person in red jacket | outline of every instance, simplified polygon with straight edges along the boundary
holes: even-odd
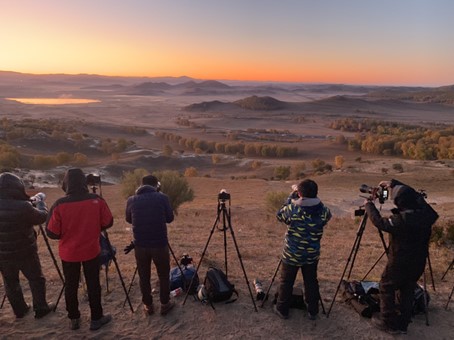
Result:
[[[96,194],[89,192],[85,176],[81,169],[77,168],[67,169],[63,181],[62,188],[67,195],[59,199],[54,203],[50,210],[46,228],[47,235],[51,238],[59,240],[59,253],[62,263],[65,280],[65,298],[68,317],[71,321],[71,329],[75,330],[80,327],[80,314],[77,295],[80,277],[80,271],[82,266],[86,282],[91,315],[90,330],[97,330],[112,320],[111,315],[104,315],[101,303],[101,290],[99,276],[100,264],[99,260],[100,250],[100,237],[101,231],[113,226],[113,217],[107,204],[103,198]]]

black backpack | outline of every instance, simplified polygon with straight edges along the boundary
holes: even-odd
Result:
[[[231,299],[233,293],[238,294],[233,285],[228,281],[227,277],[223,271],[217,268],[213,267],[209,267],[204,282],[205,289],[207,297],[210,302],[214,302],[227,301],[226,303],[230,303],[236,301],[236,299]]]

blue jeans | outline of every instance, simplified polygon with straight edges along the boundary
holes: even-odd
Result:
[[[314,263],[302,265],[301,267],[289,265],[283,262],[281,263],[280,280],[280,284],[278,292],[278,297],[276,307],[283,315],[288,316],[293,290],[293,286],[299,269],[301,269],[303,275],[305,299],[308,306],[308,312],[312,315],[317,315],[319,311],[319,302],[320,298],[318,281],[317,276],[317,271],[318,261]]]
[[[151,277],[151,263],[154,263],[159,278],[160,286],[159,293],[160,291],[160,300],[161,304],[165,304],[169,302],[170,286],[170,281],[169,277],[170,273],[170,259],[168,246],[157,248],[152,248],[142,247],[135,245],[135,256],[140,282],[140,287],[142,295],[142,302],[146,305],[151,305],[153,301],[151,293],[151,285],[150,281]]]

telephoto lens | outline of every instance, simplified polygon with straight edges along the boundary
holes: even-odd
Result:
[[[254,283],[256,294],[256,299],[259,300],[263,300],[265,297],[265,293],[264,293],[262,284],[258,279],[254,279],[253,283]]]

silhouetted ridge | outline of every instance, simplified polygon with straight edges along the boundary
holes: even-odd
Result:
[[[267,96],[261,97],[253,95],[255,96],[248,97],[234,102],[233,103],[245,109],[252,110],[276,110],[284,108],[285,102],[280,101],[272,97]]]
[[[230,103],[226,103],[216,100],[214,101],[204,102],[191,104],[187,106],[184,107],[183,110],[188,111],[210,111],[219,109],[224,108],[231,105]]]

